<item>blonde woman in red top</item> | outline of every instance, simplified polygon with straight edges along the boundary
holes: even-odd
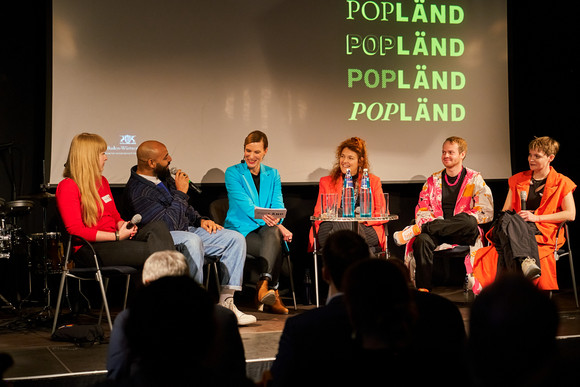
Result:
[[[81,133],[73,138],[63,174],[64,179],[59,184],[56,191],[57,206],[68,233],[82,237],[91,242],[98,242],[93,244],[102,265],[125,265],[141,267],[149,255],[156,251],[175,249],[171,235],[163,222],[153,222],[141,229],[136,226],[128,227],[128,222],[122,219],[117,209],[107,180],[102,174],[107,158],[106,152],[107,144],[100,135],[88,133]],[[74,260],[77,266],[84,267],[95,266],[92,254],[88,246],[75,245]]]

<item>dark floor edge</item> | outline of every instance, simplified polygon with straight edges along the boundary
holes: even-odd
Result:
[[[72,386],[91,385],[106,378],[107,370],[99,370],[95,371],[76,372],[57,374],[32,376],[26,377],[17,377],[3,379],[7,382],[10,382],[14,386],[24,387],[42,384],[42,386]],[[246,373],[248,377],[255,382],[262,380],[263,373],[271,368],[274,358],[264,358],[262,359],[254,359],[246,361]]]

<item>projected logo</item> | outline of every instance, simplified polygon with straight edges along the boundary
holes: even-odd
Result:
[[[137,136],[133,135],[121,135],[120,145],[136,145],[135,137]]]
[[[108,145],[107,150],[108,155],[127,155],[134,156],[137,150],[136,135],[128,134],[120,134],[120,140],[118,145]]]

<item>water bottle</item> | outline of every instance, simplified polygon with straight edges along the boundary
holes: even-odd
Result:
[[[360,217],[372,217],[372,195],[369,178],[368,169],[364,169],[362,179],[361,178],[360,197],[359,201],[360,207]]]
[[[342,207],[343,217],[354,217],[355,198],[354,195],[354,187],[351,173],[349,168],[346,172],[343,185],[342,200]]]

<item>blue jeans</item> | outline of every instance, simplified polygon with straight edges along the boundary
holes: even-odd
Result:
[[[211,234],[201,227],[189,227],[188,231],[171,231],[172,238],[176,246],[185,256],[190,270],[190,274],[198,283],[203,284],[203,265],[217,260],[220,268],[221,280],[221,287],[236,290],[242,290],[243,271],[246,257],[246,241],[243,235],[236,231],[225,229],[220,230],[215,233]]]

